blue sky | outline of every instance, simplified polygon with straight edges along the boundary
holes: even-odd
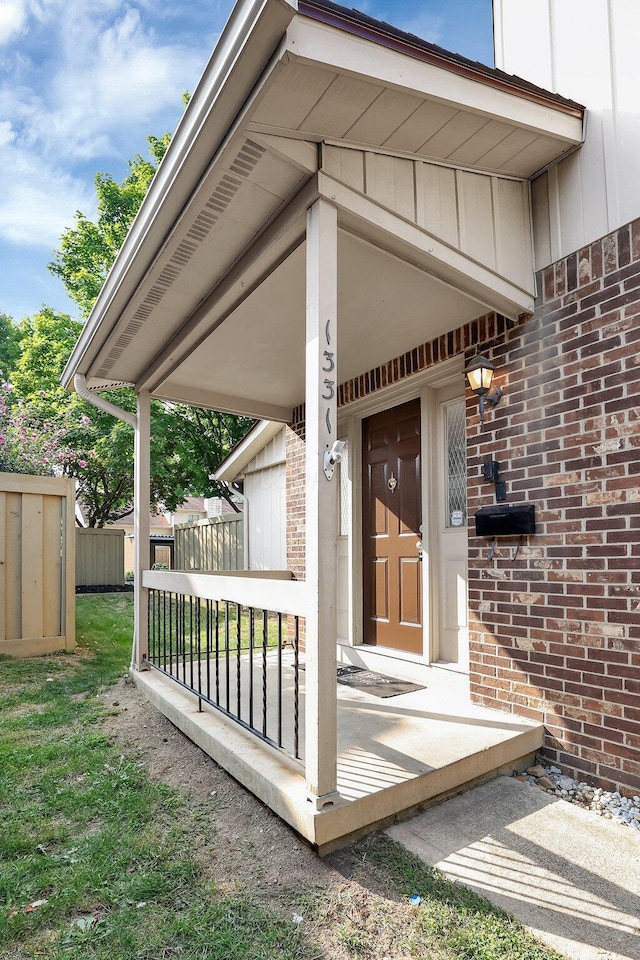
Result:
[[[75,305],[67,299],[62,283],[46,270],[64,228],[72,226],[76,209],[93,218],[95,213],[94,178],[97,172],[111,173],[118,181],[127,174],[126,159],[146,150],[145,136],[174,130],[182,112],[182,92],[194,89],[233,4],[231,0],[39,0],[0,0],[0,311],[17,319],[36,312],[45,304],[77,316]],[[350,0],[344,3],[458,53],[492,65],[491,0]]]

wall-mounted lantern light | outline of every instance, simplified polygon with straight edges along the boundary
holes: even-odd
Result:
[[[481,423],[484,423],[484,410],[485,400],[492,408],[498,405],[503,395],[503,390],[499,386],[492,387],[492,383],[495,366],[488,358],[478,354],[468,365],[464,371],[471,389],[479,398],[479,410]]]

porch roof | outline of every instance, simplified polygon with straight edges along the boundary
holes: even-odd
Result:
[[[212,478],[218,481],[231,482],[241,475],[245,468],[257,455],[277,434],[282,429],[282,425],[273,421],[263,420],[257,422],[241,440],[234,446],[232,450],[220,464],[214,473]]]
[[[282,421],[304,397],[305,228],[307,208],[321,195],[339,206],[339,290],[339,380],[348,379],[493,308],[512,316],[532,308],[532,281],[505,275],[499,263],[481,264],[472,251],[461,258],[455,244],[397,216],[327,174],[327,150],[333,147],[375,155],[525,181],[582,143],[583,107],[417,39],[325,0],[238,0],[62,377],[70,387],[75,373],[84,374],[91,389],[131,384],[158,397]]]

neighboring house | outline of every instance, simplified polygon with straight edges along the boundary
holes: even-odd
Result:
[[[567,770],[630,793],[640,789],[640,364],[640,180],[636,175],[640,130],[635,65],[640,9],[622,0],[494,1],[498,69],[486,68],[327,0],[239,0],[64,372],[79,390],[136,384],[136,491],[140,503],[149,502],[149,397],[200,405],[259,418],[264,444],[243,441],[221,471],[277,493],[257,476],[263,466],[282,475],[282,463],[268,460],[285,432],[286,580],[275,551],[272,571],[255,569],[237,576],[148,572],[147,519],[141,514],[138,539],[134,678],[163,712],[320,849],[542,748]],[[425,701],[345,701],[336,684],[336,659],[427,683]],[[465,385],[464,370],[479,354],[491,359],[504,398],[481,419],[477,399]],[[235,603],[250,621],[249,658],[231,648],[228,612]],[[445,692],[465,684],[475,704],[508,712],[519,731],[507,731],[505,714],[458,707]],[[273,612],[285,654],[269,654],[267,609]],[[451,730],[447,756],[424,753],[442,729]],[[268,513],[248,492],[250,531]],[[273,710],[267,693],[270,670],[277,677],[279,698]],[[500,499],[523,508],[519,519],[496,508]],[[285,757],[283,729],[293,716],[293,744]],[[476,534],[475,514],[491,508]]]
[[[244,522],[247,526],[245,533],[245,566],[247,570],[285,570],[288,566],[286,543],[286,492],[285,427],[278,422],[261,421],[240,441],[214,474],[216,480],[232,484],[241,481],[243,486],[242,501]]]
[[[200,497],[187,497],[184,502],[173,511],[166,511],[164,515],[170,527],[175,528],[176,525],[206,519],[208,515],[206,498]]]
[[[170,565],[172,537],[173,533],[171,525],[166,516],[161,513],[149,515],[149,537],[153,541],[152,562]],[[134,524],[134,515],[133,511],[124,517],[108,526],[112,528],[125,530],[124,547],[124,562],[125,574],[134,570],[135,562],[134,535],[135,531]]]

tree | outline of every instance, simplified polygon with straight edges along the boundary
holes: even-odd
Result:
[[[61,474],[75,477],[88,526],[101,527],[126,515],[133,505],[133,429],[128,425],[62,388],[59,377],[83,325],[69,316],[47,308],[20,323],[20,354],[12,372],[12,383],[5,388],[0,411],[0,469],[20,472]],[[207,478],[235,442],[243,435],[252,421],[242,418],[153,401],[151,411],[152,455],[151,506],[174,510],[189,495],[217,493],[217,487]],[[121,408],[135,413],[136,403],[133,389],[102,393]],[[229,496],[223,487],[219,493]]]
[[[12,383],[0,379],[0,471],[38,475],[55,475],[57,469],[69,452],[64,446],[62,429],[49,423],[42,424],[36,412],[21,400],[15,400]]]
[[[0,312],[0,373],[9,376],[20,354],[20,336],[19,329],[11,317],[6,314]]]
[[[84,316],[88,316],[155,174],[157,167],[169,145],[171,135],[165,134],[162,138],[146,137],[151,159],[145,159],[138,153],[128,163],[130,172],[119,185],[108,173],[98,173],[94,181],[98,203],[97,222],[93,222],[78,210],[75,215],[76,225],[63,233],[60,246],[49,266],[50,272],[61,278],[71,299],[77,304]]]
[[[131,508],[133,489],[132,479],[132,429],[67,392],[61,385],[60,375],[83,325],[67,315],[45,307],[41,312],[22,321],[19,328],[20,354],[11,372],[11,383],[4,383],[4,454],[0,468],[29,473],[56,473],[75,477],[78,481],[78,494],[89,514],[89,525],[99,526],[126,514]]]

